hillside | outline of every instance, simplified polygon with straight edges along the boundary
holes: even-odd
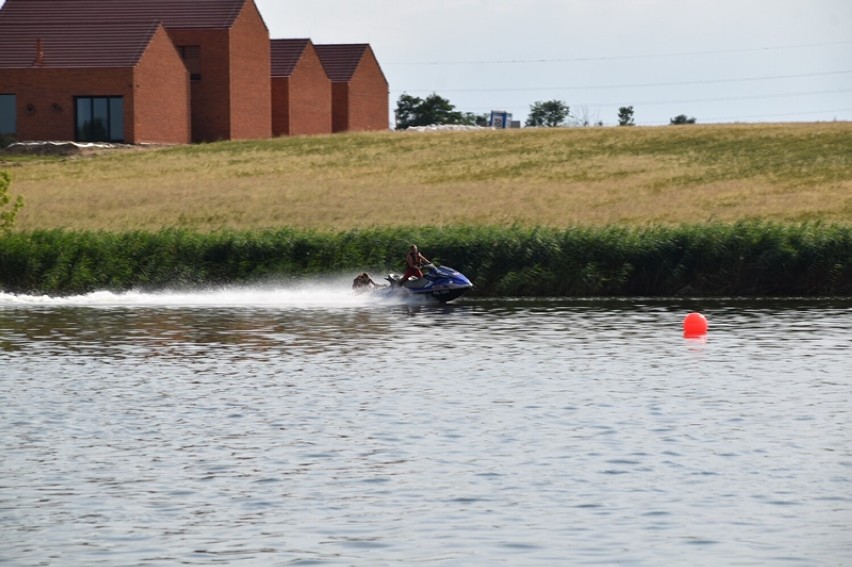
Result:
[[[26,204],[18,219],[18,229],[62,227],[116,231],[167,227],[256,229],[284,226],[334,230],[381,226],[521,225],[570,226],[676,224],[760,219],[787,223],[814,220],[852,224],[852,123],[726,125],[459,132],[354,134],[157,148],[113,150],[77,157],[0,155],[0,167],[13,175],[11,194],[24,196]]]

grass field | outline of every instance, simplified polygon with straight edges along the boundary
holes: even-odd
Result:
[[[790,223],[818,220],[852,225],[852,123],[841,123],[546,129],[506,131],[353,134],[112,151],[70,158],[0,155],[0,167],[12,175],[11,195],[23,195],[26,205],[18,217],[17,230],[63,227],[71,229],[121,231],[180,227],[205,231],[221,229],[247,230],[282,227],[339,231],[358,228],[412,226],[537,226],[668,225],[756,220]]]

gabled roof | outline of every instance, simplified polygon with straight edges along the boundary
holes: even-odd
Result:
[[[135,67],[160,26],[159,22],[98,24],[92,23],[71,26],[60,24],[26,24],[4,25],[0,18],[0,68],[92,68]]]
[[[61,24],[70,27],[109,22],[144,22],[149,24],[155,21],[162,21],[165,28],[184,28],[227,29],[231,27],[248,0],[7,0],[0,10],[0,27],[34,24],[42,25]]]
[[[272,77],[287,77],[291,76],[302,57],[306,49],[311,42],[310,39],[273,39],[271,42],[271,63]]]
[[[38,56],[37,44],[41,44],[44,57],[43,67],[83,68],[88,67],[131,67],[136,65],[158,26],[175,29],[227,29],[231,27],[249,0],[7,0],[0,8],[0,68],[32,67]]]
[[[355,74],[358,66],[368,49],[370,49],[369,44],[326,44],[324,45],[315,45],[319,57],[329,77],[332,82],[349,82]]]

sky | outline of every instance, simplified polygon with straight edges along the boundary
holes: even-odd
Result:
[[[273,38],[310,38],[315,43],[370,43],[389,82],[391,114],[401,94],[423,97],[435,93],[449,100],[459,111],[481,114],[506,110],[523,123],[535,102],[560,100],[569,106],[573,121],[617,125],[619,107],[633,106],[636,125],[666,125],[671,118],[682,114],[704,123],[852,120],[852,0],[322,0],[255,0]]]
[[[255,0],[273,38],[310,38],[315,43],[370,43],[388,80],[390,91],[389,121],[401,94],[423,97],[435,93],[449,100],[459,111],[480,114],[506,110],[523,123],[535,102],[559,100],[570,107],[571,121],[617,125],[619,107],[632,106],[637,125],[665,125],[678,114],[696,118],[699,123],[816,121],[852,120],[852,0],[279,0]]]

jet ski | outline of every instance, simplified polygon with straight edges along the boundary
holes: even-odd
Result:
[[[442,303],[454,300],[470,290],[473,286],[468,278],[456,270],[447,266],[437,266],[430,263],[420,267],[424,274],[422,278],[410,280],[401,285],[401,276],[397,274],[390,274],[385,278],[391,285],[376,291],[392,294],[402,293],[407,295],[433,298]]]
[[[436,266],[430,263],[421,267],[424,274],[422,278],[407,281],[403,285],[399,274],[390,274],[384,279],[390,283],[386,285],[380,285],[373,281],[366,272],[360,275],[353,281],[353,289],[356,294],[368,292],[375,296],[386,298],[422,297],[435,299],[442,303],[451,301],[459,297],[473,287],[469,279],[459,272],[447,266]]]

